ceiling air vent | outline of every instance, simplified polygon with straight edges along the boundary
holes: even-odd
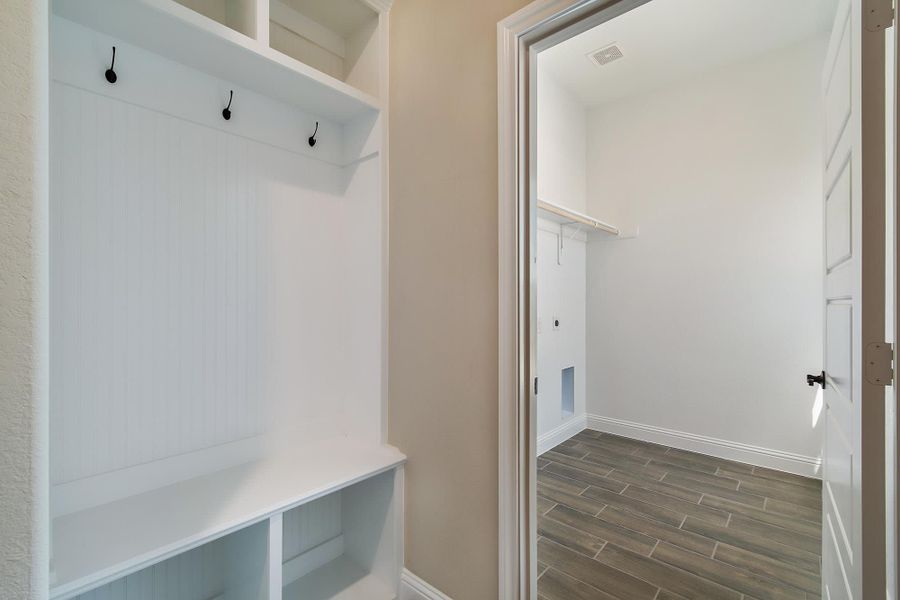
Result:
[[[604,66],[623,57],[624,55],[619,47],[615,44],[611,44],[593,52],[588,55],[593,62],[600,66]]]

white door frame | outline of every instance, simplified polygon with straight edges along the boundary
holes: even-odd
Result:
[[[528,195],[534,188],[534,107],[528,102],[534,90],[533,68],[536,53],[650,0],[536,0],[498,24],[498,148],[499,362],[499,599],[504,600],[535,600],[532,575],[536,570],[536,514],[532,502],[535,497],[536,455],[535,399],[532,388],[536,338],[534,329],[535,291],[531,277],[536,221],[536,198]],[[866,4],[877,5],[880,0],[868,0]],[[895,313],[900,321],[900,307],[895,307]]]
[[[642,4],[649,0],[537,0],[498,24],[499,218],[498,244],[499,268],[499,598],[503,600],[536,599],[532,574],[536,569],[536,523],[534,506],[536,439],[532,385],[534,369],[534,291],[530,270],[534,253],[536,198],[528,196],[534,182],[533,163],[534,106],[528,105],[534,83],[531,75],[535,53]]]

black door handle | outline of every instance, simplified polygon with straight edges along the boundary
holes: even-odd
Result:
[[[825,384],[825,373],[823,370],[820,375],[807,374],[806,377],[807,384],[812,387],[817,384],[821,385],[824,390]]]

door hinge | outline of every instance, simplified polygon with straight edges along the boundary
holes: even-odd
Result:
[[[895,10],[893,4],[894,0],[866,0],[864,3],[864,14],[865,26],[868,31],[877,32],[888,28],[893,25]]]
[[[885,342],[877,342],[868,344],[865,353],[865,377],[868,382],[875,385],[887,386],[892,384],[893,380],[893,345]]]
[[[534,380],[534,394],[537,395],[538,393],[538,377],[535,377]]]

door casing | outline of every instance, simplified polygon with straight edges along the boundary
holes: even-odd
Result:
[[[536,410],[533,384],[536,373],[536,289],[531,274],[536,248],[536,145],[535,85],[536,56],[539,52],[645,3],[651,0],[537,0],[498,23],[498,145],[499,365],[499,466],[499,598],[536,600],[536,513],[533,505],[536,493]],[[876,561],[882,566],[866,571],[881,580],[880,589],[884,589],[884,558]],[[874,4],[884,0],[862,0],[865,5]]]

